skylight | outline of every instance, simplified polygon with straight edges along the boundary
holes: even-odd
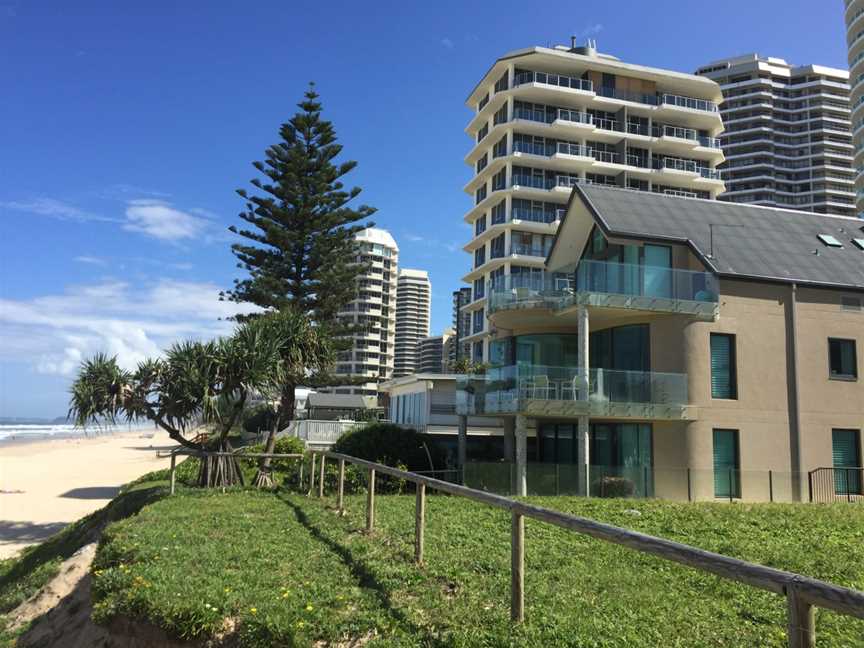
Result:
[[[834,247],[843,247],[841,242],[831,235],[827,234],[819,234],[818,237],[822,243],[827,246]]]
[[[859,248],[863,250],[864,250],[864,238],[853,238],[853,243]]]

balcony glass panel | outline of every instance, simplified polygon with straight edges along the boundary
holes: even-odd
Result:
[[[514,86],[517,86],[528,83],[538,83],[581,90],[589,92],[593,90],[593,85],[591,81],[575,77],[531,71],[519,71],[515,74],[514,81]]]
[[[513,114],[513,119],[522,119],[546,123],[551,123],[553,120],[553,113],[548,113],[544,111],[527,109],[523,107],[514,107]]]
[[[719,138],[700,136],[698,139],[700,146],[711,148],[720,149],[721,147],[720,139]]]
[[[556,153],[573,156],[592,157],[591,149],[586,146],[581,145],[569,142],[557,142]]]
[[[534,142],[529,142],[521,140],[516,140],[513,145],[513,151],[541,156],[550,156],[555,152],[555,148],[550,144],[546,144]]]
[[[657,105],[657,97],[653,95],[622,90],[614,88],[601,86],[595,90],[596,94],[601,96],[613,98],[621,100],[653,105]]]
[[[506,275],[498,278],[490,283],[488,290],[489,294],[489,313],[504,309],[519,308],[559,308],[562,304],[562,300],[573,295],[572,283],[569,278],[554,278],[541,275],[527,274],[529,275]]]
[[[542,176],[535,176],[523,174],[514,174],[511,179],[511,186],[522,186],[548,190],[553,186],[551,181]]]
[[[661,98],[662,103],[668,105],[710,112],[718,112],[718,107],[716,103],[710,101],[689,97],[670,94],[663,94]]]
[[[718,303],[719,286],[717,278],[711,273],[648,265],[582,260],[577,267],[576,276],[576,288],[578,292],[597,293],[713,303]]]
[[[551,242],[547,245],[542,245],[526,244],[513,242],[511,245],[511,254],[514,255],[533,256],[538,257],[546,257],[551,249]]]
[[[573,110],[559,109],[557,113],[557,119],[559,120],[587,124],[593,124],[594,120],[593,116],[588,113]]]
[[[583,403],[600,406],[608,404],[638,404],[680,407],[688,405],[687,374],[599,369],[589,369],[587,378],[579,367],[561,367],[527,364],[519,364],[489,369],[485,375],[463,376],[457,380],[457,411],[461,413],[485,414],[523,411],[530,401]]]

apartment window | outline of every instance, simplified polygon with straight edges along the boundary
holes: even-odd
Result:
[[[477,137],[477,141],[478,143],[482,141],[486,136],[488,134],[489,128],[488,123],[486,123],[478,132]]]
[[[480,278],[473,281],[473,296],[475,300],[483,298],[485,295],[485,282],[483,278]]]
[[[832,453],[834,472],[834,482],[835,494],[842,495],[862,493],[860,458],[860,431],[851,429],[833,429],[832,434]]]
[[[507,137],[505,134],[493,147],[493,159],[507,155]]]
[[[711,370],[711,392],[712,398],[721,399],[737,399],[738,395],[737,390],[736,343],[734,335],[729,334],[711,333],[710,338]]]
[[[506,220],[506,202],[503,200],[492,208],[491,217],[491,223],[492,225],[504,223]]]
[[[837,380],[858,380],[856,345],[855,340],[829,338],[828,342],[829,346],[829,378]]]
[[[501,170],[492,177],[492,190],[495,191],[504,189],[506,185],[506,168],[502,168]]]
[[[487,194],[487,189],[485,183],[475,191],[475,199],[476,203],[474,204],[478,204],[486,198]]]
[[[474,255],[474,267],[477,268],[485,263],[485,245],[475,250]]]
[[[740,469],[739,436],[738,430],[724,429],[713,429],[714,497],[723,498],[740,498]]]
[[[505,234],[503,233],[491,240],[490,247],[490,259],[501,258],[505,256]]]
[[[482,308],[478,310],[473,312],[473,322],[472,331],[474,334],[482,332],[484,327],[484,309]]]
[[[477,161],[476,166],[476,173],[480,173],[488,164],[488,153],[486,153]]]
[[[493,125],[504,123],[508,120],[508,106],[505,104],[494,114],[493,119]]]
[[[472,350],[472,361],[475,363],[482,363],[483,359],[483,342],[474,342]]]
[[[508,80],[509,73],[505,72],[501,78],[495,83],[494,89],[495,93],[507,90],[509,85]]]
[[[487,93],[480,101],[477,106],[477,110],[478,112],[482,110],[486,105],[489,101],[489,94]]]
[[[484,214],[475,221],[475,236],[479,235],[486,230],[486,215]]]

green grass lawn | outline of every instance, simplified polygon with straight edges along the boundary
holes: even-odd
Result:
[[[243,646],[299,645],[374,636],[373,645],[400,646],[780,646],[785,644],[785,602],[784,598],[530,520],[526,522],[526,623],[514,627],[509,621],[509,513],[457,498],[432,495],[427,504],[426,565],[413,566],[413,496],[384,496],[377,499],[377,532],[365,535],[363,496],[348,497],[348,517],[340,518],[331,509],[332,500],[320,501],[295,494],[236,491],[225,494],[185,490],[146,507],[137,515],[109,526],[94,563],[96,616],[104,622],[119,614],[145,619],[184,637],[203,637],[225,629],[225,618],[234,620]],[[864,589],[864,509],[857,506],[681,504],[656,501],[531,498],[532,502],[688,543],[725,554]],[[822,610],[816,613],[819,646],[864,646],[864,623]]]

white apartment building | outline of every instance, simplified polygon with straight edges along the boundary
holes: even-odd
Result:
[[[855,189],[857,198],[856,214],[860,217],[864,214],[864,0],[845,0],[845,18],[849,74],[851,117],[851,127],[854,150]]]
[[[722,166],[726,188],[720,200],[846,216],[855,214],[849,100],[848,71],[817,65],[793,66],[780,58],[746,55],[715,61],[700,68],[696,73],[718,81],[725,99],[720,107],[725,129],[721,137],[725,160]]]
[[[406,268],[399,271],[397,289],[395,331],[395,353],[394,376],[402,376],[417,373],[420,359],[419,346],[420,341],[429,335],[430,319],[431,286],[427,271]]]
[[[339,353],[334,374],[369,379],[361,384],[341,386],[326,390],[340,394],[357,394],[376,397],[379,393],[379,383],[392,377],[394,365],[396,326],[396,303],[398,260],[398,246],[390,233],[383,229],[369,228],[357,233],[358,253],[357,262],[367,264],[369,269],[357,279],[357,296],[339,315],[339,319],[362,328],[352,336],[352,350]]]
[[[684,73],[625,63],[613,56],[597,53],[594,42],[584,47],[535,47],[509,52],[496,61],[468,97],[467,104],[474,114],[466,129],[474,144],[465,159],[475,173],[464,189],[474,201],[464,218],[473,228],[473,237],[464,248],[472,257],[472,269],[462,279],[472,287],[472,298],[465,310],[471,315],[471,331],[465,341],[471,344],[471,359],[476,362],[488,360],[487,285],[519,288],[540,281],[568,281],[567,277],[544,277],[544,261],[575,183],[597,184],[690,197],[714,198],[725,189],[718,167],[724,158],[718,137],[723,128],[718,106],[722,96],[719,86],[710,79]]]

